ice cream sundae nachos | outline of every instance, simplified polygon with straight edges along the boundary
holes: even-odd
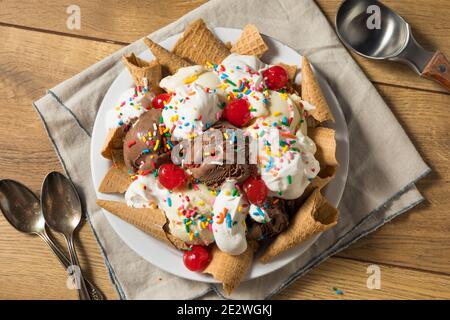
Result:
[[[106,117],[108,132],[102,155],[113,163],[100,185],[99,192],[124,194],[125,202],[98,200],[98,205],[167,244],[184,251],[183,261],[190,271],[207,273],[221,281],[227,294],[237,287],[251,267],[255,252],[261,249],[260,262],[267,263],[317,233],[327,230],[337,223],[338,212],[319,192],[333,179],[337,162],[335,156],[336,145],[334,131],[326,127],[326,122],[334,120],[307,58],[301,61],[301,86],[294,82],[298,67],[284,64],[270,65],[263,62],[268,47],[254,25],[247,25],[236,43],[230,47],[220,41],[201,19],[188,26],[170,52],[148,38],[144,40],[156,59],[148,63],[132,54],[123,58],[136,86],[125,91]]]

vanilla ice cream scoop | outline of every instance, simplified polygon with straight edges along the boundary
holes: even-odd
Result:
[[[165,214],[169,222],[168,226],[171,234],[188,244],[208,245],[214,241],[212,230],[212,216],[211,218],[212,207],[215,197],[204,185],[198,184],[197,189],[185,190],[178,192],[172,192],[162,186],[152,174],[144,176],[140,175],[130,186],[125,194],[125,198],[128,206],[139,208],[149,207],[152,203],[158,206]]]
[[[231,98],[244,98],[249,102],[251,115],[253,118],[263,116],[268,114],[267,105],[269,101],[269,90],[265,87],[265,83],[261,71],[268,67],[256,57],[252,56],[240,55],[233,53],[224,59],[220,65],[214,67],[215,72],[220,78],[222,83],[220,87]]]
[[[261,176],[270,192],[269,195],[285,199],[295,199],[302,195],[304,191],[311,181],[318,173],[320,169],[319,163],[315,158],[316,147],[313,141],[299,130],[295,135],[288,131],[279,130],[275,128],[260,126],[258,134],[258,166]]]
[[[265,130],[272,128],[276,130],[289,131],[294,134],[297,132],[297,129],[301,128],[306,135],[306,130],[305,111],[301,102],[302,101],[298,95],[278,92],[270,90],[270,97],[268,105],[269,112],[268,115],[257,118],[253,124],[245,128],[245,131],[249,133],[253,138],[257,139],[262,132],[261,127]]]
[[[201,86],[204,88],[208,88],[213,90],[220,86],[221,83],[219,77],[215,73],[203,66],[199,65],[192,66],[181,68],[173,75],[163,78],[160,82],[160,87],[164,89],[169,92],[175,92],[176,88],[180,87],[186,84],[196,84]]]
[[[120,97],[116,105],[113,109],[108,111],[106,118],[108,128],[112,129],[115,128],[132,123],[132,121],[136,120],[139,116],[148,110],[151,106],[152,99],[154,98],[154,94],[150,92],[144,87],[136,87],[125,90]]]
[[[235,180],[228,180],[222,185],[220,193],[217,196],[214,202],[213,209],[214,214],[212,227],[216,244],[220,250],[231,255],[238,255],[244,252],[247,248],[246,231],[245,219],[249,211],[249,204],[243,194],[238,191]]]
[[[166,127],[173,129],[172,136],[175,140],[189,139],[193,138],[210,127],[219,120],[222,114],[222,109],[217,96],[215,93],[205,91],[203,87],[195,84],[187,84],[176,88],[170,100],[165,106],[162,112],[163,121]]]

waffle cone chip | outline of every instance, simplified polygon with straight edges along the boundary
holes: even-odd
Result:
[[[123,169],[114,164],[113,164],[103,179],[99,187],[99,192],[106,193],[125,193],[131,183],[131,179],[127,173],[123,171]]]
[[[308,187],[308,188],[312,188],[312,190],[317,189],[321,190],[322,189],[330,182],[335,178],[336,168],[337,167],[327,166],[320,170],[319,174],[313,179]]]
[[[244,28],[239,38],[236,42],[231,49],[231,52],[236,53],[243,55],[254,55],[260,58],[268,49],[268,47],[261,36],[256,26],[252,24],[247,24]]]
[[[238,287],[252,265],[254,254],[258,247],[257,241],[249,241],[248,246],[245,252],[237,256],[233,256],[223,252],[214,244],[211,250],[211,261],[207,267],[203,272],[210,274],[216,279],[222,282],[224,290],[227,295],[230,295],[233,290]]]
[[[121,148],[119,149],[113,149],[111,152],[111,153],[113,164],[119,168],[126,173],[128,173],[128,169],[126,168],[124,160],[123,149]]]
[[[108,132],[105,142],[105,143],[102,149],[101,154],[104,158],[112,160],[112,154],[113,150],[122,149],[123,142],[123,138],[125,134],[125,130],[123,126],[112,129],[109,129]]]
[[[329,120],[334,121],[334,118],[330,110],[327,102],[325,98],[308,60],[305,56],[303,56],[302,67],[302,75],[301,94],[303,99],[316,107],[309,112],[314,118],[320,122],[328,121]]]
[[[97,205],[127,222],[135,226],[146,233],[169,245],[179,249],[186,249],[187,247],[181,240],[175,241],[175,237],[165,232],[165,228],[167,221],[165,214],[160,209],[142,208],[135,208],[129,207],[126,203],[120,202],[97,199]]]
[[[110,157],[113,163],[112,165],[103,179],[99,187],[99,192],[106,193],[125,193],[131,183],[131,180],[124,162],[123,153],[123,149],[114,148],[110,150],[108,154]]]
[[[332,167],[328,166],[320,170],[319,175],[316,176],[307,187],[301,197],[301,201],[305,201],[316,189],[321,190],[329,184],[335,177],[336,167]]]
[[[131,55],[121,57],[123,61],[131,75],[136,86],[148,87],[150,91],[151,91],[157,94],[161,92],[159,87],[159,83],[162,77],[162,68],[160,64],[155,60],[148,62],[138,57],[133,53],[129,54]]]
[[[170,74],[175,74],[178,69],[185,67],[191,66],[192,64],[162,47],[148,38],[144,38],[144,43],[148,46],[152,53],[158,61],[161,66],[167,69]]]
[[[336,145],[335,132],[333,129],[322,127],[317,127],[315,128],[310,128],[308,131],[308,135],[315,143],[317,148],[317,152],[315,153],[315,157],[319,162],[322,167],[329,166],[334,167],[338,165],[336,157]]]
[[[194,64],[204,65],[208,62],[219,64],[230,54],[230,52],[224,43],[219,40],[208,28],[202,19],[199,19],[188,25],[183,34],[176,43],[173,49],[173,53],[185,59]]]
[[[336,225],[338,218],[338,210],[328,203],[326,199],[321,194],[319,189],[315,189],[299,210],[291,220],[290,224],[287,230],[277,236],[274,241],[270,244],[260,258],[261,263],[266,263],[272,260],[279,255],[294,247],[309,238],[313,235],[326,230]]]

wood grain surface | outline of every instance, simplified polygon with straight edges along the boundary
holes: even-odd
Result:
[[[276,299],[450,299],[450,294],[450,137],[449,94],[436,84],[420,78],[405,66],[387,62],[374,62],[355,56],[362,68],[374,83],[433,171],[430,175],[418,183],[418,188],[428,200],[380,229],[324,263],[280,293]],[[46,90],[74,75],[129,43],[169,23],[206,1],[200,0],[94,1],[82,0],[76,1],[82,11],[82,28],[78,32],[66,29],[66,9],[72,1],[50,0],[45,2],[0,0],[0,43],[4,44],[0,50],[0,178],[13,178],[23,182],[37,192],[46,173],[61,167],[31,102],[45,94]],[[0,299],[77,299],[76,293],[65,288],[66,274],[52,254],[38,238],[17,233],[0,215]],[[418,40],[431,49],[439,49],[448,56],[450,52],[450,2],[445,0],[431,0],[432,5],[424,6],[421,0],[382,1],[397,10],[410,22]],[[77,242],[81,263],[87,274],[101,289],[109,299],[116,299],[117,295],[111,284],[96,242],[88,226],[84,225],[81,229]],[[380,266],[382,278],[381,290],[367,289],[367,266],[374,263]],[[319,0],[319,4],[332,23],[339,0]],[[338,288],[344,294],[337,294],[333,288]]]

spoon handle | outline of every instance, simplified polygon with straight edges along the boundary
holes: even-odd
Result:
[[[45,233],[40,233],[39,235],[49,247],[53,252],[56,256],[65,269],[67,272],[67,270],[71,264],[70,261],[62,251],[58,245],[51,239],[45,231],[43,232]],[[85,281],[89,294],[93,301],[94,300],[104,300],[104,298],[102,294],[99,289],[94,286],[88,279],[85,279]]]
[[[79,284],[79,286],[78,291],[80,300],[91,300],[91,299],[88,293],[79,263],[78,259],[73,242],[73,240],[72,236],[65,236],[69,251],[71,265],[77,269],[73,270],[76,272],[77,279],[77,284]]]
[[[437,81],[439,83],[449,91],[450,91],[450,62],[442,52],[437,51],[427,65],[421,75],[431,80]]]

